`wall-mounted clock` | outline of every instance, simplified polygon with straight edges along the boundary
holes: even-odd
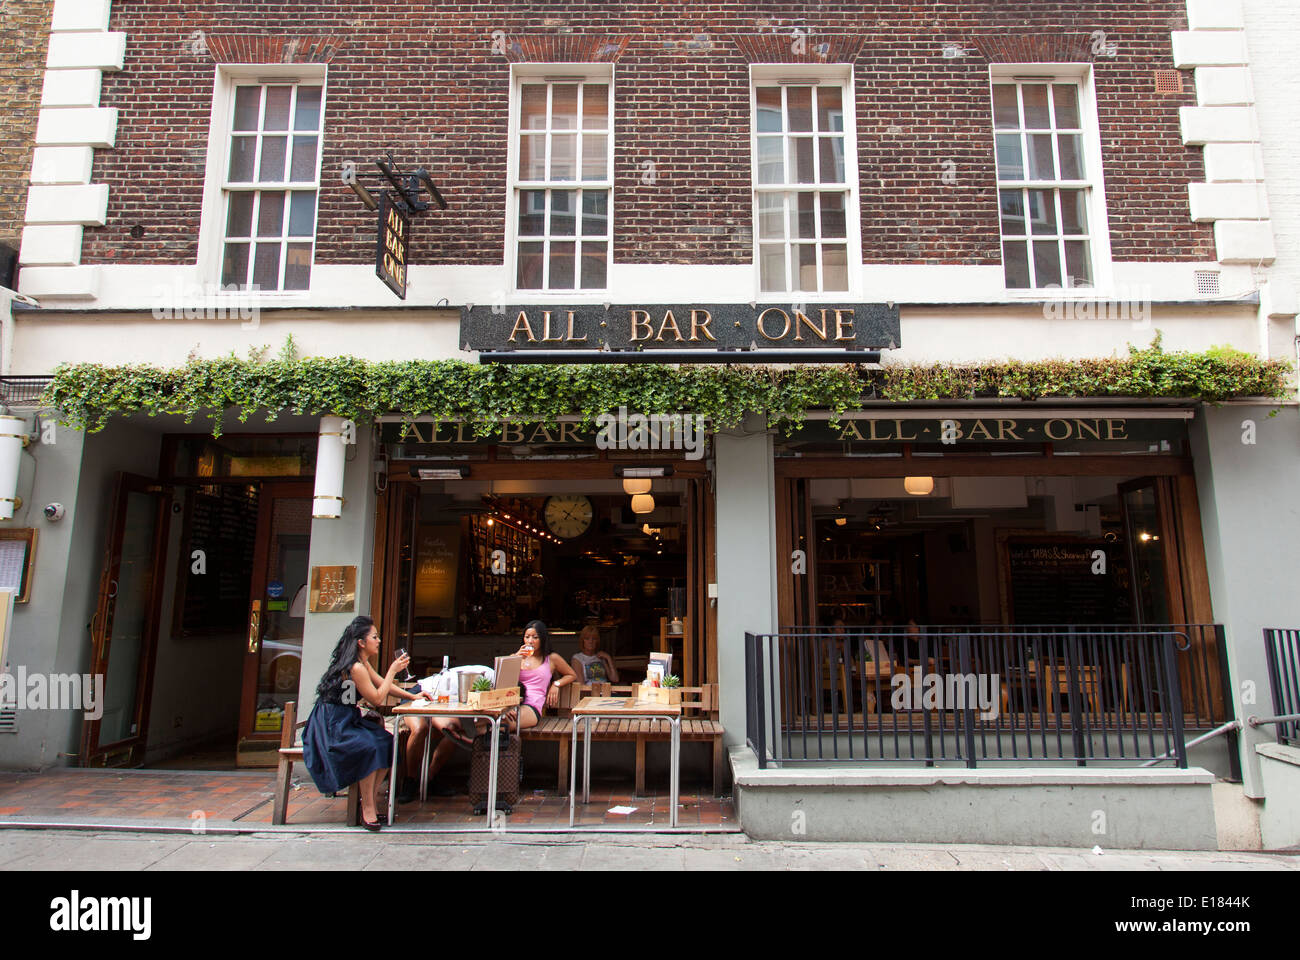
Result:
[[[594,519],[594,508],[589,498],[581,495],[560,495],[550,497],[546,500],[543,510],[543,519],[548,529],[557,536],[563,539],[574,539],[581,536],[589,530]]]

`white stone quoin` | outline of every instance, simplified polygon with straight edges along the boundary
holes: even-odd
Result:
[[[99,108],[103,71],[121,71],[125,65],[126,33],[109,31],[111,0],[54,0],[40,111],[38,117],[25,222],[18,262],[26,268],[19,276],[22,293],[58,299],[94,299],[99,293],[100,269],[79,267],[84,225],[103,225],[107,220],[108,186],[92,184],[93,151],[115,146],[118,115],[115,108]]]
[[[93,166],[93,148],[86,146],[52,147],[38,147],[34,150],[31,177],[31,184],[86,184],[90,182]]]
[[[29,265],[62,266],[74,266],[79,263],[83,226],[75,224],[62,225],[29,225],[23,230],[20,254],[22,262]]]

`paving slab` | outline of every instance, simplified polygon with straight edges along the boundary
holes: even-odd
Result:
[[[5,872],[26,870],[43,871],[55,870],[84,871],[122,870],[129,871],[144,870],[184,845],[184,840],[172,838],[157,839],[140,837],[136,835],[117,835],[105,838],[82,834],[64,842],[47,844],[44,848],[34,845],[30,853],[5,864]]]
[[[204,871],[236,871],[257,869],[273,856],[282,857],[290,844],[297,841],[263,839],[256,842],[232,843],[223,838],[213,839],[200,838],[183,844],[176,850],[151,865],[149,870]]]

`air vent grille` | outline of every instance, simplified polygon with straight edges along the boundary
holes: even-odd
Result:
[[[1182,73],[1177,70],[1156,70],[1154,74],[1154,87],[1156,92],[1168,94],[1180,94],[1184,90]]]
[[[1200,296],[1220,296],[1220,274],[1216,271],[1195,271],[1196,293]]]
[[[16,708],[5,708],[0,710],[0,734],[17,734],[18,730],[16,714]]]

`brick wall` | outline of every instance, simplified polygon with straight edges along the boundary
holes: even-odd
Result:
[[[84,262],[193,262],[196,252],[214,66],[213,50],[194,42],[197,30],[218,37],[218,56],[238,33],[270,38],[244,46],[292,60],[306,50],[330,65],[317,262],[366,263],[373,255],[373,220],[338,181],[340,165],[391,149],[400,160],[427,165],[452,207],[418,221],[410,254],[413,262],[494,264],[502,261],[509,63],[569,48],[590,59],[616,59],[615,259],[619,262],[748,264],[751,248],[748,66],[752,59],[833,60],[854,50],[864,262],[999,264],[996,194],[988,87],[989,58],[1091,56],[1093,31],[1104,30],[1119,55],[1095,61],[1114,259],[1214,260],[1211,229],[1188,220],[1186,184],[1203,176],[1200,152],[1180,143],[1177,110],[1195,95],[1155,94],[1152,72],[1172,68],[1169,31],[1186,27],[1183,0],[1131,2],[813,3],[806,4],[680,3],[457,4],[410,2],[397,7],[358,2],[115,3],[112,28],[128,34],[126,71],[104,78],[102,105],[121,109],[117,149],[97,153],[96,179],[111,186],[108,227],[86,230]],[[642,183],[646,159],[655,163],[654,183]],[[944,57],[947,43],[966,49],[963,58]],[[948,163],[955,164],[956,183],[941,180]],[[134,225],[146,228],[142,240],[129,237]],[[794,29],[808,34],[796,53]]]
[[[51,0],[0,0],[0,243],[16,248],[20,241],[25,213],[32,147],[40,102],[52,4]]]

